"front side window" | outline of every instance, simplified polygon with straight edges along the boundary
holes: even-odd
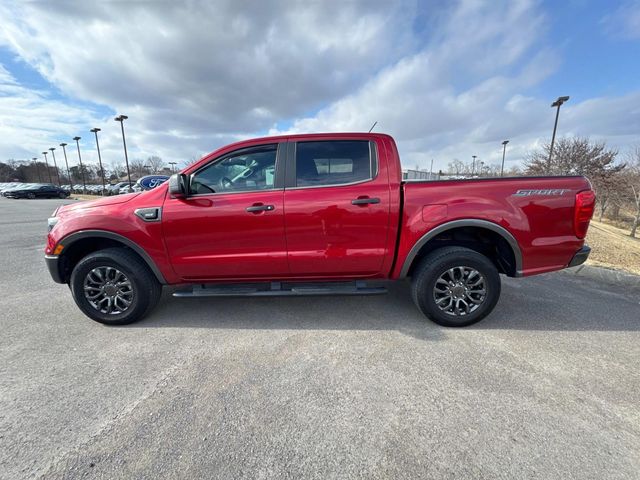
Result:
[[[231,154],[220,160],[205,167],[192,176],[190,188],[192,194],[204,194],[246,191],[267,190],[274,189],[275,169],[277,150],[277,145],[267,145],[261,147],[245,149]]]
[[[363,181],[373,178],[374,171],[369,141],[314,141],[310,142],[298,142],[296,148],[296,186],[316,186],[345,184]]]

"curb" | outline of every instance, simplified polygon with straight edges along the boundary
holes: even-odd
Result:
[[[610,284],[623,286],[626,288],[636,289],[640,290],[640,276],[625,272],[624,271],[589,265],[579,265],[581,266],[566,269],[565,272],[575,276],[588,278]]]

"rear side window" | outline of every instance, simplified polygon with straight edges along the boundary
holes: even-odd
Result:
[[[314,186],[337,185],[363,181],[373,178],[375,171],[372,152],[369,141],[318,141],[314,142],[298,142],[296,148],[296,186]]]

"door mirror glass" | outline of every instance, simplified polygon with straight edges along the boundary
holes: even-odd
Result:
[[[187,186],[188,184],[187,179],[187,175],[183,174],[173,174],[169,179],[169,193],[175,198],[184,198],[187,194]]]

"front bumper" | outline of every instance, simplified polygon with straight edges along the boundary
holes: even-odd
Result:
[[[65,283],[61,276],[59,266],[59,257],[55,255],[45,255],[45,262],[52,278],[56,283]]]
[[[584,245],[573,257],[571,261],[569,262],[568,267],[572,267],[580,265],[584,263],[587,259],[591,251],[591,247]]]

